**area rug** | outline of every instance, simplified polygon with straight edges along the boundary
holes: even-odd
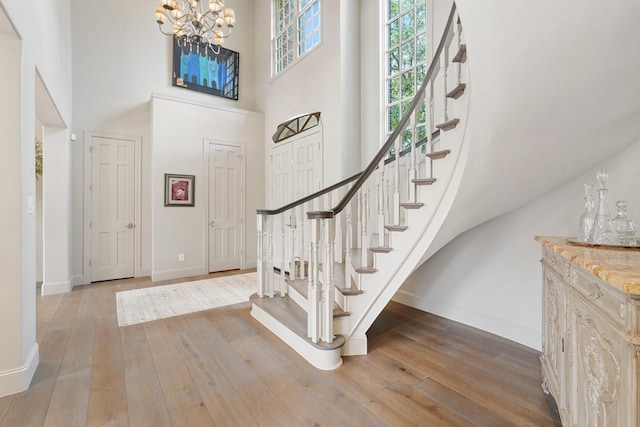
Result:
[[[118,325],[121,327],[210,309],[248,301],[251,294],[257,292],[256,277],[256,272],[175,284],[116,292]]]

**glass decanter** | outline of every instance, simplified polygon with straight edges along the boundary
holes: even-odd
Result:
[[[636,239],[637,225],[635,220],[628,218],[627,210],[628,208],[628,201],[621,200],[616,202],[617,215],[613,220],[613,224],[621,245],[628,246],[632,246],[636,245]]]
[[[593,226],[594,222],[595,212],[595,203],[594,196],[593,192],[594,188],[593,184],[584,184],[585,195],[584,199],[585,203],[585,209],[583,213],[580,217],[580,226],[578,234],[578,240],[585,242],[589,240]]]
[[[615,245],[619,244],[617,233],[616,233],[609,213],[608,204],[608,200],[606,184],[608,177],[608,172],[604,169],[600,169],[596,176],[599,184],[598,195],[598,203],[593,226],[589,242],[594,244]]]

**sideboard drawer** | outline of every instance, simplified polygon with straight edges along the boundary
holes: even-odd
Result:
[[[574,265],[571,269],[569,284],[592,305],[594,309],[627,332],[631,333],[631,326],[629,320],[631,307],[629,305],[626,296],[588,272]]]

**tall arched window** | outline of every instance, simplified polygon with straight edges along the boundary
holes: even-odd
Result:
[[[428,63],[427,47],[430,22],[428,9],[429,0],[386,0],[385,74],[386,97],[385,101],[386,115],[386,135],[390,134],[396,127],[401,117],[409,107],[417,90],[424,79]],[[417,140],[426,137],[426,110],[424,102],[418,109]],[[414,136],[411,130],[406,130],[402,137],[402,147],[405,148],[411,144],[411,140]]]

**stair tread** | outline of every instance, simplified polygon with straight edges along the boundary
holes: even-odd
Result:
[[[435,151],[430,153],[427,153],[426,156],[430,158],[432,160],[441,159],[445,157],[452,152],[448,149],[444,149],[446,150]]]
[[[418,185],[430,185],[434,183],[438,179],[434,178],[421,178],[417,179],[412,179],[412,182]]]
[[[369,249],[371,252],[378,253],[387,253],[391,251],[392,249],[391,247],[381,246],[378,246],[374,247],[369,247]]]
[[[466,62],[467,54],[466,44],[460,44],[459,50],[458,51],[452,60],[452,62],[457,63],[462,63]]]
[[[424,206],[424,203],[404,202],[406,203],[400,203],[400,206],[406,209],[418,209]]]
[[[354,270],[359,273],[366,274],[371,274],[376,272],[377,270],[371,267],[366,266],[362,266],[362,249],[352,249],[352,258],[351,262]]]
[[[336,335],[332,343],[326,343],[321,341],[314,343],[306,336],[307,332],[307,313],[301,308],[288,296],[283,297],[263,298],[258,297],[256,293],[250,297],[250,301],[297,335],[302,338],[315,348],[322,350],[332,350],[342,347],[345,342],[345,338],[341,335]]]
[[[458,85],[446,94],[446,97],[450,98],[457,99],[463,94],[466,88],[466,84],[464,83],[459,83]]]
[[[404,225],[385,225],[385,228],[390,231],[404,231],[408,229],[408,227]]]
[[[447,121],[443,123],[436,125],[436,129],[437,128],[443,131],[447,131],[452,129],[455,128],[460,121],[460,119],[456,118]]]

